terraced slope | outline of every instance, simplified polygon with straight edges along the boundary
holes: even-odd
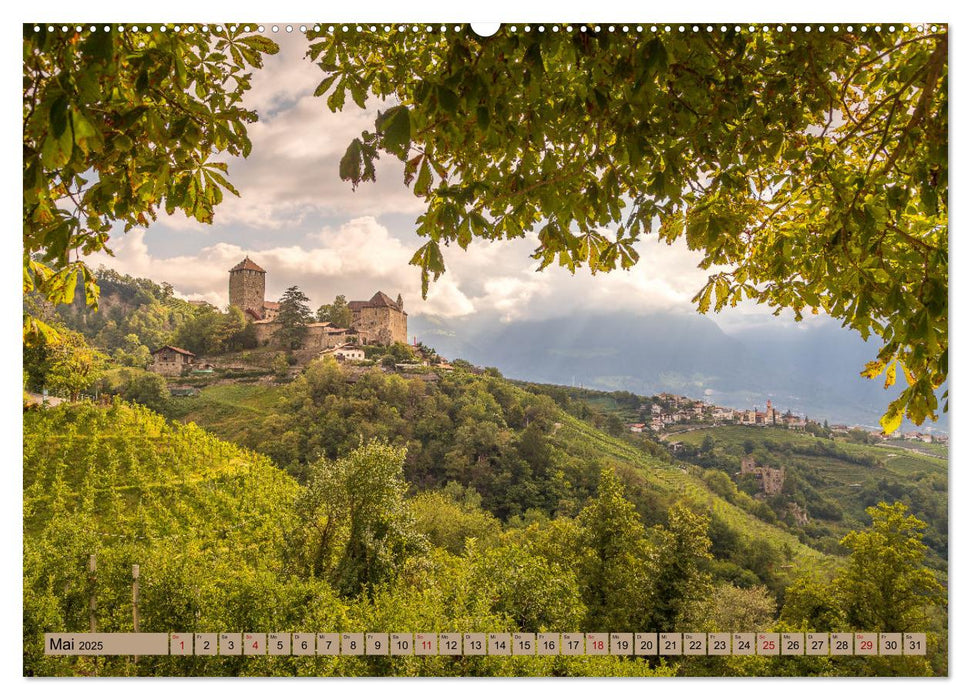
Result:
[[[278,621],[253,619],[259,608],[245,601],[285,595],[283,555],[296,483],[265,457],[219,440],[194,425],[178,426],[144,408],[118,403],[108,408],[81,403],[24,413],[24,673],[50,675],[89,673],[86,660],[45,657],[42,650],[44,631],[89,631],[90,599],[96,600],[95,617],[98,631],[132,631],[132,565],[140,565],[140,630],[148,631],[261,628],[278,624],[299,611],[283,609]],[[110,661],[112,673],[125,675],[124,658]],[[89,556],[95,555],[96,572],[88,572]]]
[[[686,467],[664,463],[625,441],[609,436],[587,424],[571,417],[567,417],[553,439],[561,446],[583,444],[591,455],[605,458],[617,468],[625,466],[633,467],[661,491],[681,497],[716,514],[749,541],[760,540],[770,543],[775,549],[790,552],[792,570],[797,571],[806,566],[829,568],[836,564],[837,558],[824,554],[801,543],[798,538],[782,529],[763,522],[751,514],[711,492],[700,478],[692,474],[692,470]]]

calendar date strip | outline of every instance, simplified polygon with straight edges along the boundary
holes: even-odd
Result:
[[[926,633],[872,632],[782,632],[732,633],[674,632],[668,633],[582,632],[408,633],[365,632],[321,633],[255,633],[224,632],[220,633],[45,633],[45,655],[60,656],[372,656],[584,656],[609,655],[638,656],[842,656],[865,656],[926,655]]]

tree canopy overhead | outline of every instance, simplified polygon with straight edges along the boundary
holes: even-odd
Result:
[[[427,204],[415,230],[427,240],[411,261],[422,269],[423,289],[446,270],[442,246],[538,234],[538,264],[602,272],[637,264],[636,242],[647,233],[697,249],[712,276],[694,299],[701,313],[752,299],[776,309],[829,314],[866,337],[877,335],[883,347],[862,374],[894,385],[899,369],[908,385],[890,405],[883,426],[892,431],[905,415],[918,424],[937,413],[936,391],[947,379],[947,128],[947,27],[805,27],[677,27],[625,32],[585,26],[504,27],[490,38],[438,26],[393,27],[390,31],[321,26],[308,32],[310,57],[324,72],[316,91],[335,112],[376,96],[391,106],[345,151],[339,174],[355,186],[375,178],[374,161],[382,154],[400,160],[404,183]],[[92,303],[97,284],[72,251],[88,254],[104,248],[112,222],[147,226],[161,207],[209,222],[225,188],[235,193],[217,154],[248,155],[246,124],[256,116],[239,105],[250,74],[277,45],[242,25],[147,32],[37,31],[29,24],[24,31],[24,286],[58,302],[72,298],[79,272]],[[45,330],[27,315],[24,332]]]
[[[907,415],[917,423],[936,414],[936,390],[947,378],[947,31],[942,27],[809,28],[800,25],[719,31],[664,30],[631,34],[586,27],[545,27],[544,33],[506,26],[492,37],[405,27],[387,31],[312,31],[310,54],[325,74],[316,91],[333,111],[373,94],[394,104],[348,147],[339,174],[355,186],[375,178],[374,160],[384,153],[401,161],[404,181],[427,204],[416,231],[428,239],[411,261],[422,268],[423,288],[445,271],[442,245],[466,246],[474,239],[512,239],[538,230],[539,244],[534,253],[542,268],[552,264],[598,272],[634,266],[639,258],[634,244],[646,233],[670,242],[683,237],[712,274],[694,299],[701,313],[752,298],[779,311],[828,313],[864,336],[878,335],[884,346],[863,373],[894,385],[898,364],[909,385],[890,406],[883,424],[890,431]]]
[[[227,164],[218,160],[220,154],[247,156],[251,149],[246,125],[256,119],[256,113],[241,106],[241,98],[250,85],[251,70],[262,66],[263,54],[278,52],[277,44],[255,32],[257,26],[163,25],[153,31],[119,30],[118,26],[49,27],[25,24],[23,51],[23,219],[24,292],[38,290],[54,303],[71,303],[80,278],[89,304],[97,303],[97,281],[79,257],[105,249],[113,223],[123,223],[126,231],[136,226],[148,226],[162,208],[170,215],[177,210],[201,222],[210,223],[225,190],[239,195],[227,178]],[[25,339],[52,330],[33,316],[25,316]]]

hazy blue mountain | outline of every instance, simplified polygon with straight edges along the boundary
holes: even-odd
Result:
[[[458,320],[416,315],[409,319],[409,332],[450,359],[459,357],[479,365],[496,367],[507,377],[534,381],[649,394],[667,391],[710,400],[718,404],[740,408],[764,405],[769,398],[777,408],[836,422],[876,426],[883,411],[896,392],[884,392],[882,382],[865,380],[858,375],[864,364],[876,356],[877,341],[864,342],[856,333],[840,327],[835,321],[810,325],[768,324],[727,334],[713,319],[693,314],[653,313],[635,316],[620,314],[579,314],[546,320],[505,322],[482,314]],[[938,423],[925,425],[946,430],[946,418]]]

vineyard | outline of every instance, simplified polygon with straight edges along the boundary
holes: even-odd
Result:
[[[833,659],[582,657],[56,657],[43,654],[43,632],[271,632],[460,631],[465,632],[686,629],[826,629],[854,614],[813,602],[840,582],[848,561],[806,546],[792,531],[761,519],[746,493],[713,489],[706,472],[625,437],[612,437],[550,402],[494,376],[455,375],[434,384],[376,373],[349,385],[334,365],[314,364],[295,383],[266,392],[255,386],[218,386],[181,400],[176,412],[243,441],[255,438],[260,452],[215,437],[195,423],[175,422],[137,404],[72,402],[24,412],[24,671],[26,675],[363,676],[590,675],[924,675],[945,669],[945,619],[917,593],[910,609],[928,634],[928,658],[870,661]],[[293,455],[288,473],[266,454]],[[335,457],[315,456],[306,445],[310,438]],[[929,573],[927,596],[938,595]],[[556,503],[553,512],[530,505]],[[238,430],[244,416],[253,432]]]
[[[488,590],[468,591],[474,572],[444,551],[408,567],[399,586],[383,588],[371,599],[343,600],[322,580],[294,575],[288,568],[287,535],[292,529],[297,483],[262,456],[218,440],[193,425],[177,426],[144,408],[118,403],[106,409],[83,403],[24,413],[24,671],[26,675],[365,675],[671,675],[674,666],[649,667],[645,662],[614,658],[388,658],[346,657],[226,658],[96,657],[48,657],[43,654],[44,631],[89,631],[92,618],[101,632],[133,632],[132,564],[140,565],[139,631],[363,631],[368,629],[500,631],[517,629],[510,619],[488,609]],[[87,562],[96,555],[96,572],[90,574]]]

